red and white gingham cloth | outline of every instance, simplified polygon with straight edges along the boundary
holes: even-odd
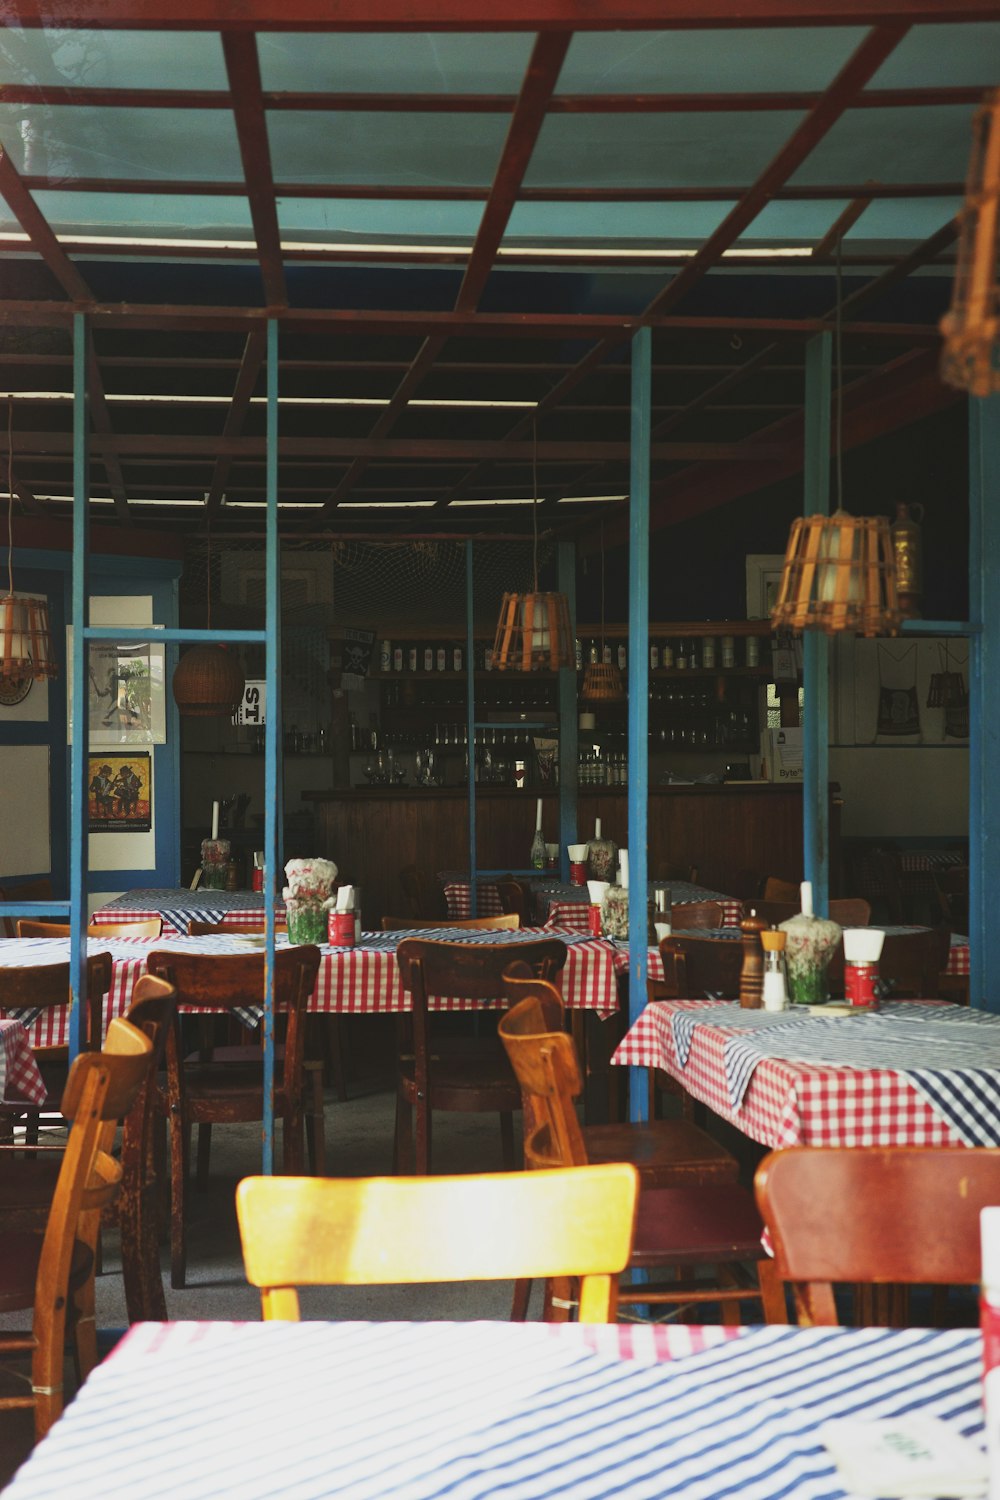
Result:
[[[650,1003],[614,1053],[613,1064],[661,1068],[683,1084],[685,1090],[750,1137],[774,1149],[795,1145],[868,1147],[901,1146],[964,1146],[960,1136],[939,1116],[901,1074],[884,1070],[819,1065],[782,1059],[762,1059],[756,1067],[738,1113],[730,1106],[724,1059],[725,1043],[736,1029],[702,1024],[694,1029],[687,1064],[681,1068],[674,1048],[670,1018],[671,1010],[699,1008],[709,1011],[715,1002],[700,1000],[669,1000]]]
[[[470,919],[473,915],[482,916],[494,916],[504,914],[499,894],[496,885],[485,883],[478,883],[478,910],[474,914],[472,908],[472,887],[468,881],[451,880],[444,883],[444,889],[449,917],[455,920]]]
[[[587,898],[584,894],[579,901],[552,900],[548,908],[548,917],[544,925],[547,929],[552,927],[581,932],[588,931],[589,909]],[[727,898],[720,901],[723,912],[723,925],[727,927],[738,927],[742,917],[742,903],[734,898]]]
[[[0,1099],[14,1098],[27,1100],[36,1104],[42,1104],[46,1097],[46,1088],[30,1046],[26,1029],[19,1021],[4,1018],[0,1023]]]
[[[188,934],[190,920],[217,921],[224,917],[231,927],[258,928],[264,917],[263,898],[260,893],[204,890],[191,891],[186,888],[132,890],[94,911],[91,921],[94,925],[150,920],[159,917],[162,921],[162,937],[168,937]],[[276,914],[282,921],[285,917],[284,906],[278,905]]]
[[[319,976],[308,1006],[310,1012],[350,1014],[396,1013],[410,1010],[409,999],[401,984],[394,950],[389,947],[367,948],[363,945],[353,948],[323,947]],[[579,934],[565,933],[569,941],[567,961],[559,980],[564,1000],[568,1008],[592,1010],[604,1019],[618,1011],[614,949],[602,940],[579,941]],[[110,952],[112,959],[112,983],[104,1004],[103,1026],[128,1009],[135,983],[145,970],[147,954],[164,945],[165,939],[93,939],[88,940],[89,953]],[[69,939],[16,939],[0,941],[0,967],[65,962],[69,952]],[[45,1011],[28,1029],[29,1039],[34,1046],[65,1045],[68,1041],[68,1007]],[[169,938],[168,946],[203,953],[246,953],[248,941],[236,935]],[[474,1010],[480,1003],[456,997],[432,997],[434,1010]],[[377,934],[383,944],[386,934]]]

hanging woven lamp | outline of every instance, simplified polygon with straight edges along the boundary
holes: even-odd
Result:
[[[533,525],[533,590],[528,593],[505,593],[502,598],[492,657],[493,667],[502,671],[509,668],[516,671],[555,670],[571,666],[575,661],[574,640],[570,622],[568,600],[564,594],[538,591],[538,540],[537,423],[534,432],[532,521]]]
[[[997,274],[1000,251],[1000,89],[987,94],[973,121],[973,140],[963,208],[959,214],[960,232],[952,305],[940,325],[945,342],[940,373],[944,382],[982,398],[1000,390],[1000,279]]]
[[[581,699],[594,702],[608,702],[622,699],[625,695],[621,672],[617,666],[605,661],[605,558],[602,519],[601,527],[601,661],[587,663],[580,691]]]
[[[242,701],[245,685],[245,676],[239,657],[224,644],[208,642],[192,646],[180,658],[172,677],[172,692],[179,711],[182,715],[204,717],[230,717]],[[211,630],[211,544],[209,531],[206,556],[206,627]]]
[[[887,517],[855,517],[840,509],[830,516],[818,515],[797,518],[792,524],[777,601],[771,615],[773,628],[796,630],[815,628],[830,633],[849,631],[869,636],[897,633],[901,617],[896,590],[896,561]]]
[[[0,597],[0,681],[9,697],[25,692],[32,681],[57,677],[59,669],[52,655],[47,602],[36,597],[15,593],[13,582],[13,511],[14,485],[13,438],[13,400],[8,400],[8,592]]]

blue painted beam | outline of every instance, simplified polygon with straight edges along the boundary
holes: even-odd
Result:
[[[275,908],[282,882],[282,782],[283,778],[280,681],[280,547],[278,532],[278,322],[271,317],[267,325],[266,487],[265,616],[265,675],[267,708],[265,726],[265,825],[264,829],[265,895],[265,990],[262,1147],[262,1172],[267,1176],[274,1172],[274,1093],[275,1059],[274,988],[276,923]]]
[[[632,339],[629,534],[628,776],[629,922],[629,1024],[635,1024],[646,1005],[648,946],[647,892],[648,888],[648,791],[649,531],[652,344],[651,330],[643,327]],[[629,1081],[630,1119],[644,1121],[648,1114],[645,1070],[631,1067]]]
[[[908,620],[901,622],[900,633],[906,635],[968,637],[978,632],[981,627],[977,624],[970,621],[941,621],[921,619]]]
[[[1000,1012],[1000,927],[995,914],[996,891],[1000,888],[1000,782],[996,773],[1000,758],[1000,590],[995,582],[1000,574],[1000,420],[1000,394],[987,399],[969,399],[970,521],[969,550],[969,603],[971,620],[978,628],[970,638],[969,845],[970,900],[969,915],[970,959],[970,1005]]]
[[[828,913],[829,882],[829,639],[820,630],[803,631],[803,865],[805,878],[812,883],[814,909],[820,916]],[[825,332],[810,340],[806,347],[804,458],[804,514],[830,514],[830,424],[832,377],[832,335]]]
[[[479,899],[477,866],[476,801],[476,757],[475,732],[479,725],[476,719],[474,640],[474,569],[473,544],[470,539],[465,545],[466,583],[466,638],[467,744],[468,754],[467,777],[468,861],[470,881],[471,912],[473,916],[479,916]]]
[[[182,629],[178,628],[107,626],[89,626],[84,629],[83,634],[87,640],[139,641],[144,642],[154,638],[157,643],[179,643],[204,641],[216,643],[244,643],[267,644],[267,630]]]
[[[560,876],[563,881],[569,881],[569,859],[567,845],[578,841],[578,735],[577,702],[578,686],[575,662],[572,667],[560,669],[558,676],[559,770],[559,792],[558,837],[560,848]],[[576,547],[572,541],[559,541],[558,546],[558,590],[566,596],[572,633],[576,636]]]
[[[72,1061],[84,1047],[87,1009],[86,873],[89,867],[88,796],[86,772],[89,732],[85,629],[89,616],[89,438],[90,424],[87,373],[89,331],[86,316],[76,312],[73,319],[73,530],[72,585],[73,663],[72,713],[74,729],[70,758],[69,916],[70,920],[70,969],[71,1003],[68,1052]]]

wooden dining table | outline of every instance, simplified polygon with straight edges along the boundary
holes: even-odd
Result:
[[[969,1447],[974,1463],[984,1466],[980,1335],[976,1329],[795,1328],[705,1329],[491,1323],[185,1323],[137,1325],[95,1371],[4,1492],[6,1500],[47,1500],[71,1490],[75,1500],[316,1500],[326,1497],[489,1500],[530,1500],[558,1493],[579,1500],[637,1500],[670,1494],[698,1500],[737,1494],[747,1500],[835,1500],[848,1492],[820,1433],[825,1423],[936,1418]]]
[[[741,1009],[736,1001],[681,999],[650,1002],[613,1054],[613,1064],[660,1068],[681,1083],[686,1091],[751,1138],[773,1149],[800,1144],[826,1146],[1000,1146],[1000,1016],[939,1002],[903,1001],[884,1005],[879,1013],[829,1017],[799,1009],[776,1013]]]
[[[443,927],[386,933],[364,933],[360,945],[350,947],[323,946],[318,979],[307,1009],[317,1013],[362,1014],[402,1013],[410,1009],[409,995],[402,987],[395,955],[398,944],[406,935],[466,943],[489,942],[511,947],[512,957],[523,942],[538,940],[538,931],[476,931]],[[263,938],[233,934],[192,937],[176,936],[147,939],[89,937],[87,953],[109,952],[112,962],[111,986],[104,1003],[103,1026],[128,1009],[136,980],[145,972],[147,955],[156,949],[173,947],[209,955],[261,951]],[[603,1018],[614,1014],[618,1007],[614,950],[608,943],[573,932],[552,932],[545,936],[561,937],[567,944],[567,961],[561,976],[562,995],[570,1010],[591,1011]],[[47,939],[10,939],[0,941],[0,967],[67,962],[69,955],[69,938]],[[64,1045],[68,1041],[69,1007],[58,1007],[26,1020],[31,1045]],[[431,1007],[438,1010],[472,1010],[484,1004],[458,996],[431,997]],[[285,934],[278,934],[278,947],[288,943]]]
[[[264,898],[262,893],[250,891],[222,891],[199,887],[196,891],[185,887],[169,888],[138,888],[122,894],[95,910],[91,918],[93,924],[100,925],[162,918],[162,936],[188,935],[191,920],[202,922],[218,922],[225,918],[230,925],[254,929],[264,920]],[[275,912],[284,920],[285,908],[279,904]]]

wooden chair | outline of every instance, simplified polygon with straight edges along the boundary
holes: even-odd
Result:
[[[411,997],[411,1013],[403,1027],[397,1069],[395,1164],[399,1173],[429,1174],[433,1111],[496,1112],[500,1115],[503,1161],[506,1171],[514,1167],[513,1112],[520,1107],[520,1091],[497,1036],[446,1039],[436,1027],[432,1046],[428,997],[438,996],[488,1002],[506,1002],[505,970],[515,958],[526,971],[548,980],[562,970],[566,960],[566,945],[554,937],[516,944],[464,943],[405,937],[395,951],[402,984]]]
[[[694,1268],[716,1265],[716,1280],[666,1280],[661,1286],[642,1281],[619,1288],[622,1302],[677,1305],[719,1303],[726,1323],[738,1321],[739,1305],[749,1299],[762,1300],[777,1322],[779,1289],[764,1270],[759,1282],[747,1276],[743,1263],[766,1261],[761,1242],[763,1226],[750,1194],[734,1181],[699,1183],[680,1174],[675,1186],[642,1186],[629,1267],[633,1269]],[[555,1027],[551,996],[531,992],[504,1016],[499,1032],[525,1097],[525,1164],[530,1169],[579,1168],[589,1162],[587,1137],[580,1127],[573,1102],[584,1086],[572,1037]],[[547,1300],[566,1301],[566,1287],[556,1287]]]
[[[68,1006],[70,993],[70,964],[65,962],[48,965],[0,967],[0,1010],[7,1012],[22,1009],[50,1010]],[[24,1123],[29,1141],[37,1141],[40,1121],[43,1115],[59,1116],[59,1128],[65,1126],[60,1114],[60,1101],[67,1082],[69,1049],[63,1045],[38,1045],[33,1050],[46,1087],[46,1098],[41,1104],[13,1101],[0,1101],[0,1121],[8,1137],[15,1121]],[[110,954],[91,955],[87,961],[87,1016],[84,1034],[84,1050],[99,1050],[103,1033],[103,999],[110,989],[112,968]]]
[[[167,1107],[170,1113],[171,1243],[171,1283],[174,1288],[184,1287],[186,1274],[185,1200],[192,1125],[199,1124],[199,1159],[207,1166],[211,1124],[261,1120],[263,1115],[263,1059],[260,1054],[244,1068],[182,1057],[176,1019],[167,1046]],[[303,1075],[304,1014],[306,1003],[314,987],[321,958],[320,950],[312,945],[279,949],[275,957],[275,1011],[288,1014],[282,1066],[274,1082],[274,1113],[283,1123],[283,1163],[286,1173],[302,1171],[304,1102]],[[147,962],[149,972],[175,985],[179,1007],[226,1012],[264,998],[264,954],[207,955],[175,950],[151,952]]]
[[[766,1156],[755,1173],[756,1197],[772,1241],[777,1276],[792,1284],[797,1318],[802,1325],[830,1326],[837,1323],[833,1284],[898,1285],[976,1285],[981,1275],[980,1209],[1000,1202],[1000,1149],[911,1147],[889,1148],[840,1148],[792,1147]]]
[[[845,927],[857,927],[870,925],[871,904],[863,898],[838,898],[828,902],[830,919]],[[768,901],[763,899],[745,903],[746,912],[753,910],[757,915],[773,925],[777,925],[801,912],[801,902]]]
[[[446,929],[517,930],[521,927],[520,919],[515,913],[506,913],[502,915],[485,916],[463,919],[431,920],[385,916],[381,920],[381,931],[387,931]]]
[[[146,938],[156,939],[162,935],[162,918],[87,925],[86,932],[87,937],[106,938],[120,937],[141,939]],[[54,922],[19,919],[17,923],[17,937],[22,938],[68,938],[71,934],[70,924]]]
[[[477,1174],[454,1177],[330,1179],[248,1177],[238,1184],[236,1198],[247,1280],[261,1289],[263,1319],[299,1320],[299,1286],[506,1280],[521,1277],[580,1277],[580,1322],[612,1322],[616,1313],[615,1278],[628,1262],[638,1186],[636,1170],[626,1165],[609,1165],[570,1172]]]
[[[650,998],[703,998],[706,992],[726,998],[738,997],[740,972],[742,965],[742,944],[736,939],[706,938],[692,933],[665,936],[660,942],[659,950],[663,967],[663,980],[651,983]]]
[[[801,910],[801,893],[799,883],[768,875],[764,880],[761,895],[766,900],[796,903],[796,910]]]
[[[159,1267],[158,1206],[156,1198],[163,1163],[156,1160],[155,1129],[159,1117],[156,1075],[163,1060],[167,1037],[176,1007],[174,988],[161,980],[145,974],[137,981],[126,1020],[149,1037],[152,1048],[150,1068],[129,1112],[124,1116],[121,1149],[122,1178],[119,1196],[105,1213],[105,1222],[115,1222],[120,1230],[125,1299],[130,1322],[166,1320],[166,1310]],[[9,1147],[0,1156],[0,1230],[43,1229],[52,1203],[61,1166],[61,1155],[53,1147],[39,1158],[35,1151],[21,1152]]]
[[[511,877],[506,879],[498,879],[495,884],[503,914],[517,915],[521,926],[528,925],[530,902],[530,895],[527,887],[519,881]]]
[[[407,912],[411,916],[439,924],[448,917],[448,908],[444,890],[440,881],[432,878],[413,863],[400,869],[399,879]]]
[[[703,901],[674,906],[671,911],[671,924],[674,931],[696,929],[718,929],[724,925],[724,911],[721,903],[714,901]]]
[[[53,899],[53,888],[51,879],[45,877],[15,885],[0,886],[0,902],[34,902]],[[0,915],[0,938],[13,938],[17,936],[16,915]]]
[[[190,919],[188,926],[188,936],[213,935],[259,935],[265,932],[265,920],[262,915],[259,921],[249,923],[239,920],[231,914],[216,921]],[[281,918],[275,920],[275,929],[278,933],[287,931],[287,919]]]
[[[879,963],[879,977],[891,985],[890,999],[903,997],[938,998],[941,994],[940,980],[948,961],[950,950],[950,933],[945,928],[929,928],[909,933],[886,933]]]
[[[0,1333],[0,1353],[30,1353],[32,1358],[31,1393],[0,1399],[0,1409],[34,1408],[36,1440],[43,1436],[62,1410],[64,1346],[68,1323],[74,1335],[79,1375],[84,1380],[96,1362],[96,1338],[92,1315],[93,1301],[94,1244],[102,1208],[115,1197],[123,1167],[109,1153],[118,1120],[129,1112],[151,1068],[152,1044],[146,1035],[122,1019],[111,1022],[104,1051],[81,1054],[72,1065],[61,1107],[72,1123],[45,1231],[7,1230],[0,1240],[0,1313],[33,1309],[32,1334]]]

